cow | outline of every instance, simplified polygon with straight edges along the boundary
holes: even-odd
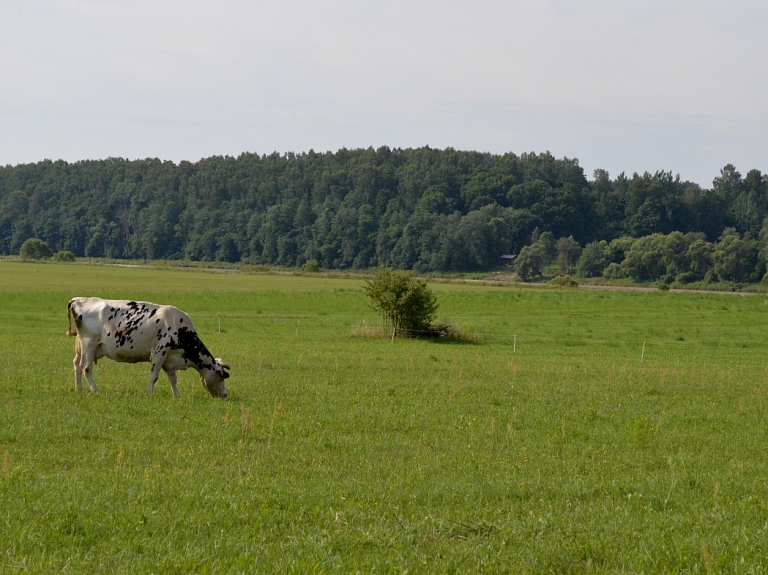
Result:
[[[74,366],[77,391],[82,389],[81,381],[84,374],[92,392],[98,391],[93,378],[93,365],[103,356],[115,361],[132,363],[151,362],[148,393],[152,393],[161,368],[167,374],[174,396],[178,396],[176,371],[192,367],[199,373],[202,384],[213,397],[227,398],[225,381],[229,376],[229,366],[213,356],[199,338],[189,315],[175,307],[146,302],[122,300],[108,300],[91,297],[75,297],[68,302],[69,328],[66,335],[76,336]]]

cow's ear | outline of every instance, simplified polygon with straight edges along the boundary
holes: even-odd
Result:
[[[222,371],[221,379],[226,379],[230,377],[230,374],[225,371]]]
[[[215,360],[222,368],[227,370],[231,369],[230,365],[227,364],[223,362],[224,361],[220,358],[215,358]]]

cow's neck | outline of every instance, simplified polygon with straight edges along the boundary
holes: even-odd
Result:
[[[212,355],[194,331],[185,327],[178,329],[179,348],[182,352],[183,358],[196,368],[200,372],[213,369],[215,361]]]

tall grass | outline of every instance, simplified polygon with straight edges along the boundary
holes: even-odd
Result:
[[[605,293],[433,284],[445,323],[470,325],[484,340],[464,345],[351,336],[354,325],[379,325],[356,280],[306,277],[214,274],[194,271],[0,263],[0,454],[0,571],[13,572],[438,572],[757,572],[768,564],[765,444],[768,386],[765,355],[768,306],[764,297],[669,293]],[[145,394],[148,364],[124,365],[101,360],[94,372],[101,394],[75,393],[72,370],[73,340],[66,337],[66,301],[73,295],[102,295],[172,303],[190,313],[207,347],[232,365],[228,401],[212,400],[191,372],[180,374],[178,399],[161,379],[152,397]]]

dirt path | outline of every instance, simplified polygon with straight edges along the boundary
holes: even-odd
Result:
[[[646,292],[653,291],[658,291],[658,288],[652,287],[630,286],[589,285],[578,285],[579,289],[589,290],[620,291],[642,291]],[[668,292],[691,293],[714,294],[727,295],[748,296],[757,295],[754,293],[748,292],[728,291],[706,290],[683,289],[677,288],[671,288]]]

